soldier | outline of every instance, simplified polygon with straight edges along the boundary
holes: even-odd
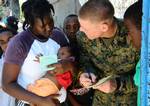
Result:
[[[102,84],[94,88],[95,89],[95,93],[93,99],[93,106],[136,106],[136,93],[137,91],[135,85],[134,87],[133,78],[135,65],[139,57],[139,56],[138,52],[134,49],[133,49],[132,45],[128,44],[127,39],[127,33],[124,26],[123,26],[122,22],[115,18],[114,17],[114,9],[111,3],[107,0],[90,0],[82,6],[79,12],[80,31],[77,36],[77,40],[81,50],[80,55],[80,63],[81,67],[86,71],[79,75],[80,76],[79,81],[82,86],[86,87],[90,85],[91,85],[97,81],[102,78],[110,75],[115,76],[117,75],[119,77],[113,77],[109,80],[106,81]]]

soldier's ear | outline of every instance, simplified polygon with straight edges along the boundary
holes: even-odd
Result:
[[[108,30],[108,26],[109,28],[108,24],[104,23],[101,23],[100,28],[101,31],[103,32],[107,32]]]

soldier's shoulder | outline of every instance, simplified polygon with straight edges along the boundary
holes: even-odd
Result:
[[[81,38],[86,37],[86,34],[84,32],[80,31],[79,30],[76,34],[77,38],[80,37],[80,38],[83,37]]]
[[[119,19],[115,18],[117,24],[118,30],[118,35],[122,37],[123,35],[123,37],[127,36],[127,30],[124,24],[123,19]]]
[[[78,43],[80,41],[81,41],[85,42],[89,40],[84,32],[80,31],[78,31],[76,35]]]

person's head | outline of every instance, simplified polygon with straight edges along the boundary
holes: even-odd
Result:
[[[70,14],[72,15],[69,15],[65,18],[63,26],[63,29],[65,33],[69,39],[73,39],[76,38],[76,33],[79,29],[80,25],[78,20],[78,16],[74,14]]]
[[[18,19],[17,18],[13,16],[9,16],[8,18],[7,16],[6,22],[7,23],[5,23],[7,28],[11,30],[13,33],[13,34],[17,34],[18,26]]]
[[[129,7],[128,8],[125,12],[124,17],[124,23],[128,31],[128,36],[131,42],[135,48],[140,49],[141,47],[141,30],[142,14],[142,4],[141,2],[137,2],[135,3]]]
[[[29,27],[34,34],[39,37],[44,39],[48,39],[51,34],[52,30],[54,26],[53,16],[52,11],[54,14],[54,9],[52,5],[46,0],[27,0],[27,1],[23,3],[22,7],[22,11],[24,15],[25,19],[23,26],[23,28],[24,30]]]
[[[11,37],[12,39],[13,35],[13,34],[9,29],[3,28],[4,29],[0,29],[0,46],[3,52],[5,52],[5,51],[7,47],[7,45]]]
[[[58,52],[58,59],[63,59],[61,60],[66,59],[67,59],[73,56],[73,54],[71,48],[72,47],[66,46],[62,47],[61,47]]]
[[[110,29],[112,27],[114,20],[113,22],[114,18],[114,9],[113,5],[108,1],[110,0],[90,0],[84,4],[79,11],[79,17],[80,27],[80,31],[83,31],[89,39],[94,39],[100,37],[105,37],[109,38],[110,36],[106,34]]]

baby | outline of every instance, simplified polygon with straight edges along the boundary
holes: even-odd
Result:
[[[31,92],[40,96],[45,97],[52,94],[60,94],[59,92],[62,90],[62,92],[65,91],[66,92],[66,88],[67,90],[68,86],[70,86],[72,82],[72,70],[71,68],[70,70],[68,65],[68,69],[64,69],[67,71],[60,71],[58,74],[57,72],[53,74],[52,73],[52,69],[51,71],[47,71],[46,75],[42,76],[44,77],[40,79],[35,81],[35,83],[33,84],[28,85],[27,90]],[[61,47],[58,52],[58,60],[62,61],[64,60],[68,60],[73,62],[74,61],[74,57],[72,56],[71,49],[70,47]],[[57,99],[61,102],[61,101],[58,97]],[[64,96],[67,96],[65,95],[63,95],[63,93],[62,94],[64,99]],[[65,88],[65,89],[61,89],[64,88]]]

